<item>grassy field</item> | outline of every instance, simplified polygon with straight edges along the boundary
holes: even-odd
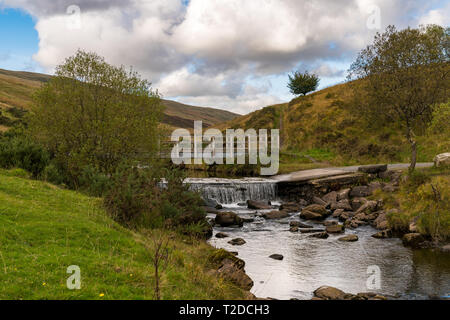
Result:
[[[148,236],[125,229],[107,217],[100,205],[100,199],[91,198],[73,191],[64,190],[45,182],[30,180],[23,170],[0,170],[0,299],[154,299],[154,271],[150,257],[154,251],[154,238],[159,236],[162,231],[154,231]],[[169,236],[170,262],[162,277],[161,294],[162,299],[243,299],[246,293],[238,288],[211,275],[208,271],[215,267],[209,258],[216,250],[202,241],[197,241],[164,231],[164,236]],[[78,265],[81,270],[81,290],[69,290],[66,286],[67,278],[71,275],[66,273],[69,265]]]

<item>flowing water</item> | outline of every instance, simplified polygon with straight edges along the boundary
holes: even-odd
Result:
[[[226,232],[231,237],[222,239],[211,238],[210,243],[216,247],[238,252],[238,256],[246,262],[245,270],[254,282],[253,293],[259,297],[270,297],[278,299],[310,299],[314,290],[323,285],[333,286],[350,293],[367,292],[376,292],[402,299],[425,299],[434,296],[444,296],[450,294],[450,255],[430,250],[413,250],[404,247],[399,239],[375,239],[370,236],[376,232],[371,226],[360,227],[355,230],[347,229],[346,234],[356,233],[360,240],[356,242],[337,242],[339,235],[332,235],[327,239],[309,238],[309,234],[295,233],[289,232],[289,220],[301,221],[298,213],[281,220],[266,220],[258,216],[262,211],[250,210],[237,204],[248,199],[259,200],[276,200],[276,185],[270,180],[252,179],[229,180],[225,179],[191,179],[191,188],[198,191],[205,197],[212,197],[224,205],[223,211],[232,211],[244,217],[253,218],[253,222],[247,223],[241,228],[215,228],[214,233]],[[379,268],[379,290],[367,281],[377,276],[367,272]],[[231,238],[244,238],[247,243],[242,246],[233,246],[227,243]],[[270,254],[283,254],[284,259],[280,261],[269,258]],[[303,221],[317,228],[323,228],[322,224]]]

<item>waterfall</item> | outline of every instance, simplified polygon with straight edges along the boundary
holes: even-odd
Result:
[[[277,188],[276,181],[269,179],[255,178],[233,179],[206,178],[202,179],[191,178],[184,181],[190,185],[191,190],[195,191],[200,193],[204,199],[214,199],[218,202],[224,204],[243,202],[247,200],[276,200],[277,196]]]

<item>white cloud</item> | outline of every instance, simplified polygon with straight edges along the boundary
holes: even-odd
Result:
[[[353,59],[356,53],[371,41],[376,30],[367,29],[367,22],[374,4],[380,8],[381,28],[394,23],[401,27],[407,24],[417,25],[419,21],[447,22],[448,6],[445,10],[435,9],[430,11],[425,7],[437,1],[426,4],[411,0],[392,1],[388,0],[303,0],[192,0],[186,5],[180,0],[96,0],[79,0],[77,4],[81,8],[80,29],[70,28],[70,19],[75,18],[66,13],[67,7],[72,4],[72,0],[0,0],[0,5],[23,8],[37,18],[36,28],[40,36],[39,51],[33,58],[49,71],[79,48],[99,53],[112,63],[134,66],[139,72],[150,79],[166,98],[177,97],[184,102],[208,106],[216,106],[244,113],[279,101],[279,96],[271,86],[251,86],[252,82],[276,78],[298,66],[317,71],[321,76],[331,78],[341,77],[343,69],[335,67],[336,63]]]

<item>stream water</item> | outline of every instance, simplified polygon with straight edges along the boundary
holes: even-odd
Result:
[[[327,239],[310,238],[308,234],[289,232],[289,224],[291,220],[304,222],[318,228],[324,228],[321,224],[301,220],[298,212],[282,220],[266,220],[258,215],[264,211],[250,210],[238,203],[249,199],[256,200],[271,200],[273,204],[277,204],[276,185],[269,179],[245,179],[234,180],[210,179],[191,179],[191,188],[198,191],[205,197],[213,198],[224,206],[223,211],[232,211],[243,217],[254,218],[253,222],[245,223],[242,228],[214,228],[214,235],[218,232],[226,232],[229,238],[219,239],[214,236],[210,239],[210,244],[216,247],[238,252],[238,257],[246,262],[245,270],[255,283],[251,291],[258,297],[269,297],[279,299],[311,299],[314,290],[323,285],[333,286],[350,293],[367,292],[375,292],[401,299],[427,299],[434,296],[447,296],[450,292],[450,255],[431,250],[413,250],[404,247],[399,239],[376,239],[370,236],[376,232],[371,226],[360,227],[355,230],[347,229],[346,234],[356,233],[360,239],[356,242],[342,242],[337,240],[340,236],[332,235]],[[370,275],[367,268],[379,267],[379,290],[367,284]],[[227,242],[234,238],[244,238],[247,244],[240,246],[232,246]],[[274,260],[268,257],[275,253],[284,255],[283,261]],[[211,219],[216,215],[210,214]]]

